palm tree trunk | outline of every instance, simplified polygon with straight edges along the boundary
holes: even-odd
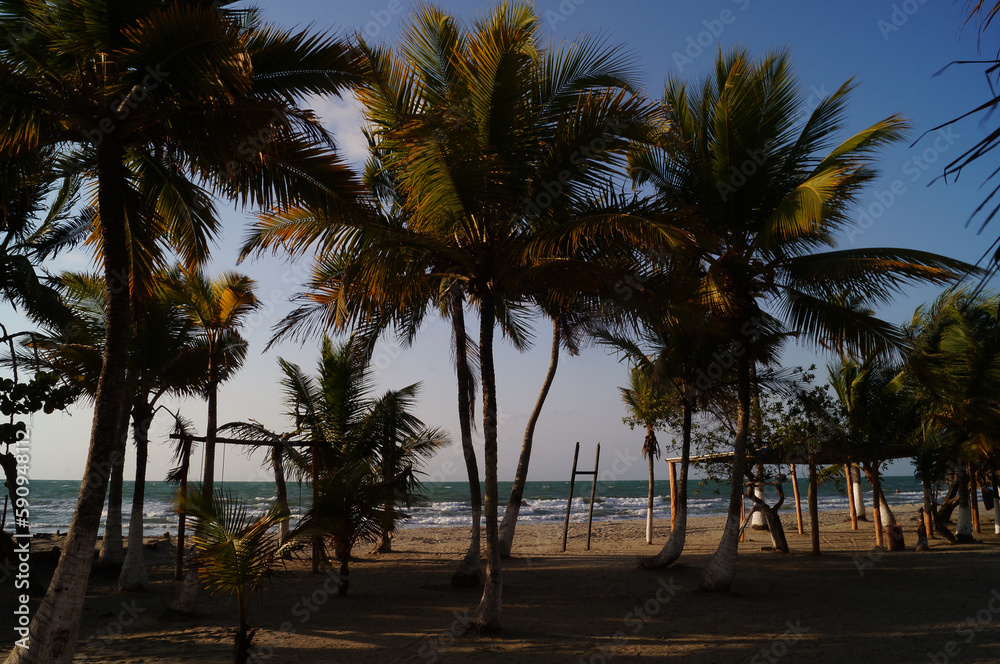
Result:
[[[142,397],[136,399],[133,411],[133,428],[136,447],[136,462],[135,481],[129,528],[128,543],[125,559],[119,578],[119,586],[126,591],[141,591],[147,589],[149,582],[144,556],[143,536],[144,532],[144,520],[143,516],[145,479],[148,455],[148,433],[152,418],[152,410]]]
[[[682,553],[686,539],[687,493],[688,472],[690,463],[691,431],[692,425],[692,407],[686,397],[683,406],[681,465],[678,490],[676,500],[677,518],[674,526],[665,545],[657,555],[641,559],[642,566],[648,569],[657,569],[666,567],[674,563]]]
[[[202,494],[211,497],[214,493],[214,479],[215,451],[218,422],[217,405],[219,380],[217,363],[214,356],[217,351],[213,343],[209,353],[209,377],[207,401],[208,408],[204,454],[204,465],[202,489]]]
[[[957,472],[958,478],[958,496],[959,498],[956,521],[956,540],[960,543],[966,543],[975,541],[972,534],[972,522],[969,483],[969,475],[965,464],[959,464]]]
[[[280,446],[276,445],[272,447],[272,465],[274,473],[276,488],[276,496],[278,505],[288,509],[287,489],[284,474],[282,450]],[[284,543],[288,540],[290,529],[289,520],[285,519],[279,523],[279,545]]]
[[[731,492],[727,518],[719,546],[703,573],[700,587],[707,591],[728,591],[735,576],[740,525],[740,514],[743,503],[743,481],[746,465],[746,443],[750,425],[751,400],[750,395],[750,361],[744,353],[737,361],[738,373],[737,385],[738,399],[738,424],[734,444],[731,483]]]
[[[392,551],[390,534],[393,528],[394,496],[392,488],[392,476],[396,463],[394,459],[393,440],[387,436],[382,449],[382,480],[385,490],[385,498],[381,523],[379,541],[374,551],[378,553],[388,553]]]
[[[995,466],[991,471],[993,495],[993,505],[995,528],[995,534],[1000,535],[1000,482],[998,482],[998,475]]]
[[[98,565],[104,568],[120,567],[123,563],[125,556],[123,541],[122,516],[122,498],[124,469],[128,435],[128,425],[131,413],[131,401],[125,401],[121,407],[121,418],[119,422],[119,442],[116,452],[111,460],[113,465],[110,479],[105,532],[101,544]]]
[[[858,521],[867,521],[866,511],[864,501],[864,493],[861,484],[861,471],[856,465],[852,464],[852,482],[854,494],[857,517]]]
[[[929,479],[925,476],[922,480],[923,498],[923,525],[926,537],[929,539],[934,538],[933,515],[933,508],[931,498],[931,484]]]
[[[208,408],[204,454],[204,467],[201,493],[206,496],[214,496],[214,471],[215,447],[217,432],[218,369],[215,363],[215,351],[214,344],[210,344],[209,353],[209,378],[207,394]],[[201,588],[197,574],[191,573],[183,575],[181,588],[169,608],[180,613],[190,613],[194,610]]]
[[[558,366],[561,335],[560,320],[553,318],[553,335],[549,366],[540,392],[528,421],[523,439],[522,448],[509,500],[500,527],[500,557],[509,557],[511,550],[518,516],[524,492],[533,442],[533,437],[537,422],[554,379]]]
[[[502,581],[498,529],[498,437],[497,402],[493,347],[495,316],[495,306],[492,293],[486,293],[481,300],[480,353],[483,411],[485,481],[486,577],[483,595],[475,613],[474,628],[480,635],[500,630],[502,602]]]
[[[118,425],[123,398],[130,329],[130,267],[126,243],[124,206],[126,186],[122,148],[118,138],[113,133],[105,137],[97,152],[98,200],[104,255],[104,276],[109,292],[105,338],[105,353],[97,388],[89,451],[75,513],[57,566],[45,596],[29,626],[30,649],[15,646],[3,664],[69,664],[73,658],[86,591],[115,451],[119,442]]]
[[[472,408],[471,398],[472,392],[472,378],[468,363],[467,340],[464,316],[463,299],[460,291],[453,290],[451,297],[451,314],[455,344],[459,418],[461,441],[469,485],[472,523],[470,533],[470,542],[468,550],[451,578],[451,585],[456,588],[477,587],[483,583],[483,573],[481,563],[481,536],[482,494],[476,457],[471,432]]]
[[[876,538],[876,546],[882,548],[887,544],[884,540],[884,536],[882,518],[882,512],[879,507],[883,499],[880,480],[879,465],[877,462],[865,468],[865,472],[873,491],[873,509],[875,522]]]
[[[755,485],[753,490],[754,496],[762,502],[766,502],[765,486],[763,485],[764,477],[764,468],[763,464],[759,463],[755,467],[755,475],[758,483]],[[754,530],[768,530],[769,528],[767,519],[764,511],[760,510],[753,513],[751,520],[751,528]]]
[[[645,535],[647,544],[652,544],[653,511],[655,495],[655,480],[654,473],[655,455],[649,452],[648,457],[648,485],[647,500],[646,523],[646,530]],[[650,435],[654,435],[651,427],[647,426],[647,439]]]
[[[897,522],[893,512],[887,502],[885,497],[884,492],[880,492],[880,506],[881,518],[883,525],[887,526],[890,525],[896,525]]]

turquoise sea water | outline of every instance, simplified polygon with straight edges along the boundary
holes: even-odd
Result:
[[[80,482],[64,480],[32,480],[30,484],[30,527],[33,532],[65,532],[70,525]],[[412,509],[404,527],[463,526],[469,523],[468,485],[460,482],[438,482],[425,485],[429,505]],[[647,484],[644,480],[598,482],[593,518],[599,521],[641,519],[645,516]],[[519,520],[524,523],[561,522],[565,517],[569,485],[568,481],[535,481],[527,483]],[[176,486],[165,482],[147,482],[143,530],[148,536],[176,531],[176,515],[172,509]],[[729,486],[691,481],[689,488],[689,516],[724,515]],[[274,484],[266,482],[223,482],[222,487],[249,502],[252,510],[261,511],[275,498]],[[883,487],[890,504],[916,503],[923,500],[919,482],[912,476],[883,477]],[[848,509],[848,500],[832,484],[820,485],[818,500],[820,510]],[[576,483],[571,520],[578,521],[586,520],[590,491],[590,480]],[[292,483],[287,486],[293,516],[299,515],[308,504],[311,493],[308,484]],[[669,483],[665,480],[656,482],[657,518],[669,518]],[[132,494],[132,482],[124,484],[123,519],[127,528]],[[501,506],[505,505],[511,486],[511,482],[499,482]],[[781,510],[793,510],[791,484],[785,486],[786,501]],[[806,478],[798,478],[804,509],[807,484]],[[12,531],[12,514],[8,506],[5,528]],[[870,489],[866,495],[866,505],[871,505]]]

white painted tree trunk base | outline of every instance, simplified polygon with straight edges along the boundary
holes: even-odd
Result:
[[[1000,496],[994,495],[994,506],[993,513],[994,511],[995,529],[995,534],[1000,535]]]
[[[957,515],[956,520],[957,524],[956,531],[956,537],[972,539],[972,520],[971,507],[960,505],[957,509]]]
[[[863,489],[861,483],[860,470],[856,468],[852,468],[852,483],[857,516],[858,520],[867,520]]]

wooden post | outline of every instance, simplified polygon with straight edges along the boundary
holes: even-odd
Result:
[[[319,492],[318,483],[319,478],[318,463],[318,445],[313,444],[312,449],[311,481],[312,483],[312,504],[314,508],[317,505]],[[318,574],[322,543],[320,535],[313,535],[312,558],[312,572]]]
[[[590,550],[593,511],[595,495],[596,495],[596,485],[598,477],[598,473],[600,453],[600,443],[598,443],[596,449],[595,462],[589,508],[588,521],[588,529],[586,550]]]
[[[845,464],[845,472],[847,480],[847,490],[849,499],[850,515],[852,527],[852,530],[857,531],[858,527],[857,508],[855,500],[852,469],[850,463]]]
[[[678,489],[677,485],[676,468],[676,462],[668,462],[670,487],[670,500],[671,522],[671,533],[675,529],[677,516],[677,493]]]
[[[970,467],[969,471],[970,501],[971,511],[973,527],[976,533],[981,533],[978,502],[977,479],[974,471]]]
[[[812,555],[816,556],[820,555],[820,546],[818,516],[817,480],[815,464],[810,457],[809,468],[809,495],[808,499],[811,525],[811,535]]]
[[[562,551],[565,552],[567,547],[568,526],[569,526],[571,507],[574,489],[577,465],[580,445],[577,441],[575,449],[572,467],[568,501],[564,526],[564,532],[562,542]]]
[[[804,534],[802,512],[800,501],[800,491],[797,482],[796,471],[795,464],[790,464],[790,471],[792,482],[795,504],[798,534]]]

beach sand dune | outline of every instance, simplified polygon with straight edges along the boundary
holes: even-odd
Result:
[[[477,590],[453,591],[448,580],[466,543],[465,528],[404,529],[397,535],[391,555],[364,555],[352,565],[351,596],[338,597],[331,573],[311,574],[307,560],[292,561],[273,575],[263,599],[254,605],[251,623],[260,628],[256,661],[278,664],[340,664],[452,662],[547,664],[551,662],[652,662],[670,658],[693,663],[780,662],[818,664],[850,662],[1000,662],[1000,542],[988,517],[978,544],[954,545],[934,539],[928,552],[915,552],[916,509],[896,513],[905,530],[906,552],[875,552],[872,523],[853,533],[844,513],[821,512],[822,557],[811,557],[809,534],[797,535],[793,515],[783,514],[792,554],[784,555],[760,550],[769,544],[767,533],[751,532],[741,546],[737,578],[730,593],[707,594],[697,590],[700,573],[717,544],[722,517],[691,519],[686,552],[675,567],[657,572],[639,569],[637,559],[657,551],[669,533],[669,521],[657,521],[654,546],[644,545],[642,522],[595,523],[590,552],[585,550],[586,526],[572,524],[567,553],[561,553],[561,525],[519,526],[513,558],[504,564],[504,632],[488,639],[460,636],[479,597]],[[148,551],[153,587],[146,593],[120,593],[113,577],[92,578],[75,662],[139,663],[231,662],[235,610],[231,599],[204,594],[196,616],[177,616],[165,611],[173,592],[171,549],[163,544]],[[11,617],[6,610],[0,619],[4,642],[13,641]],[[15,604],[7,587],[0,606]]]

